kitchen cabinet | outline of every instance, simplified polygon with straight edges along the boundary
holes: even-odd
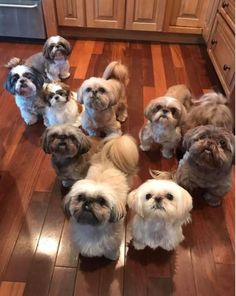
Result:
[[[162,27],[163,21],[166,2],[165,0],[151,0],[147,1],[143,0],[127,0],[126,15],[126,20],[125,29],[132,30],[155,31],[162,31]]]
[[[70,26],[81,27],[85,26],[85,18],[84,5],[84,1],[82,0],[56,0],[55,3],[57,13],[58,21],[58,25],[63,26]]]
[[[218,9],[207,45],[207,50],[211,60],[217,73],[225,92],[228,97],[231,97],[232,92],[234,91],[235,83],[235,38],[234,15],[234,1],[230,1],[220,1]]]
[[[170,32],[181,33],[188,33],[201,34],[202,30],[211,1],[209,0],[178,0],[172,1],[174,0],[168,0],[167,2],[165,22],[164,31]]]

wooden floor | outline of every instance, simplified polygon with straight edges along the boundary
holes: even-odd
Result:
[[[55,295],[67,296],[74,295],[126,296],[177,295],[183,296],[198,295],[204,296],[217,295],[234,295],[234,173],[232,192],[228,193],[221,207],[215,208],[208,207],[201,199],[195,200],[192,215],[192,223],[185,227],[184,232],[186,239],[173,253],[159,249],[155,251],[147,248],[143,251],[136,251],[131,247],[127,248],[123,244],[121,256],[118,262],[111,262],[102,258],[81,258],[68,237],[68,225],[61,208],[61,194],[60,187],[50,164],[49,156],[44,154],[40,146],[40,137],[44,129],[41,122],[33,126],[27,127],[21,118],[12,96],[2,87],[8,71],[2,67],[12,56],[24,58],[42,49],[42,44],[7,43],[1,42],[0,47],[1,66],[0,71],[0,155],[1,159],[0,168],[0,274],[1,278],[0,295],[30,295],[34,296]],[[197,97],[212,87],[221,90],[220,84],[208,59],[205,47],[196,45],[173,45],[142,43],[87,41],[72,41],[73,51],[70,58],[71,76],[67,82],[74,91],[80,86],[83,80],[91,76],[101,75],[109,61],[120,59],[128,67],[130,74],[130,82],[128,86],[128,119],[123,125],[123,131],[129,133],[138,139],[138,132],[144,121],[143,110],[149,100],[164,94],[167,87],[177,83],[186,83],[192,90],[193,94]],[[148,168],[170,169],[176,167],[176,159],[164,160],[157,151],[155,154],[140,152],[140,169],[137,183],[149,179]]]

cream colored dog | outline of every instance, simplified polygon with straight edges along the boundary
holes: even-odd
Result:
[[[144,249],[147,245],[153,249],[160,247],[166,250],[174,250],[184,238],[182,231],[182,225],[188,223],[190,220],[190,211],[192,208],[192,198],[188,192],[174,182],[169,180],[158,180],[152,179],[147,181],[138,188],[130,193],[128,197],[128,206],[136,213],[130,223],[129,228],[131,231],[131,236],[133,239],[133,244],[136,249]]]

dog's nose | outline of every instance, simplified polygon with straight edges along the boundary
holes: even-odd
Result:
[[[83,205],[83,209],[87,211],[91,211],[91,205],[90,201],[85,201]]]
[[[161,111],[165,114],[169,112],[169,110],[168,109],[164,109]]]
[[[20,84],[24,84],[25,83],[25,79],[23,78],[19,80]]]
[[[159,197],[155,197],[155,201],[159,203],[160,201],[161,203],[162,197],[158,196]]]
[[[55,97],[54,95],[54,99],[57,100],[60,98],[57,94]]]

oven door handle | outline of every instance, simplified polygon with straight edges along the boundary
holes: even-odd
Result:
[[[0,7],[11,8],[21,8],[32,9],[38,7],[38,3],[35,3],[31,5],[17,4],[6,4],[0,3]]]

